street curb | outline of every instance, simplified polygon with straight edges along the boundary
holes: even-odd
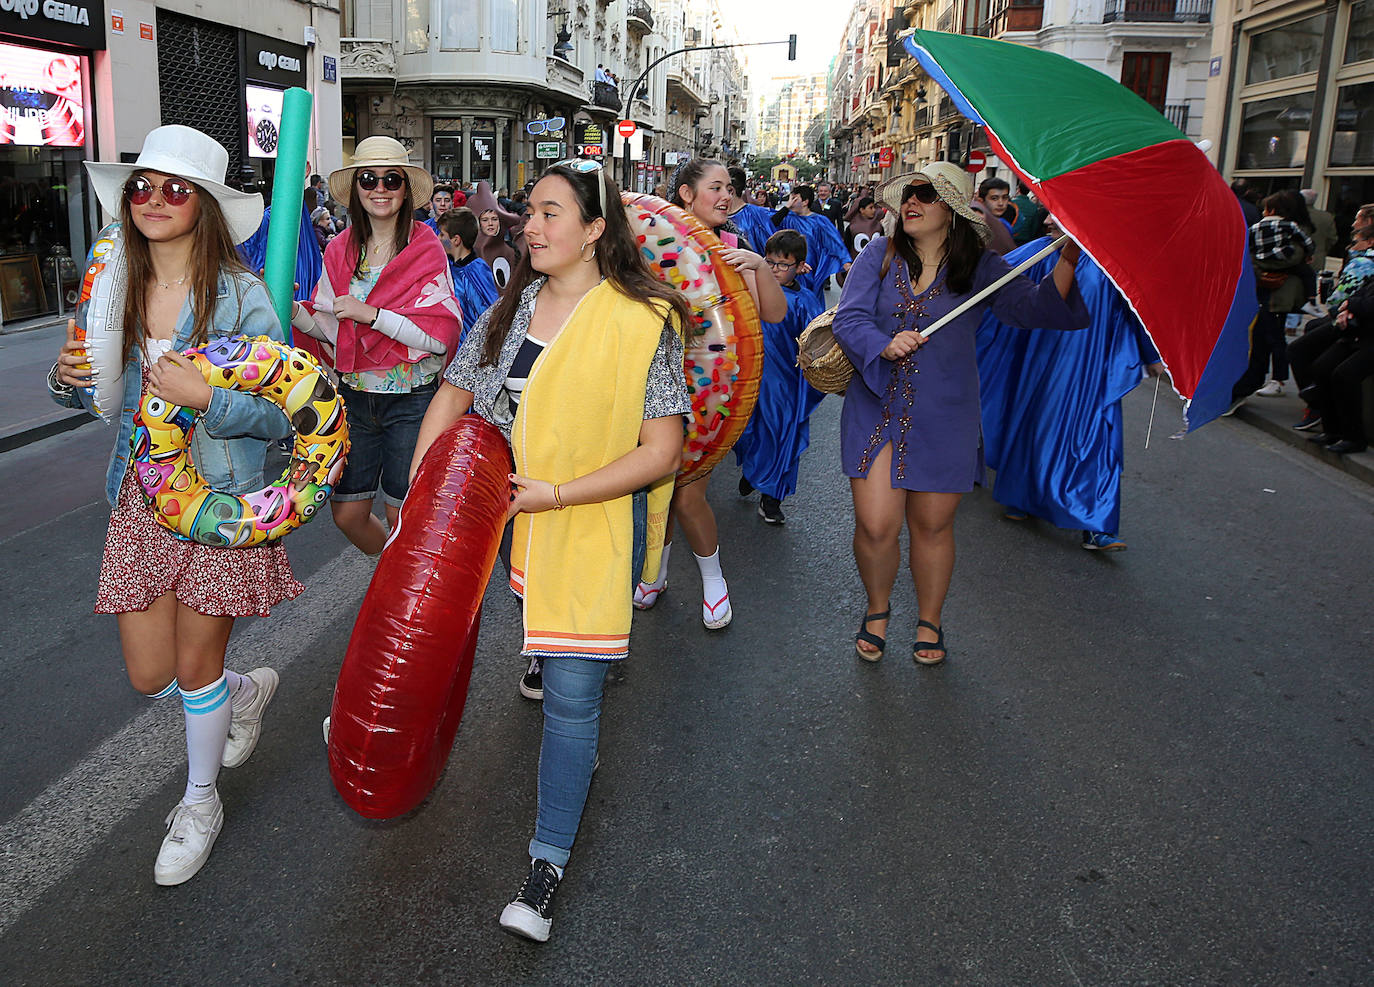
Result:
[[[1246,405],[1242,405],[1235,412],[1233,417],[1255,427],[1295,448],[1368,484],[1374,485],[1374,455],[1367,453],[1343,456],[1329,452],[1320,444],[1309,439],[1306,433],[1299,432],[1284,424],[1273,420],[1255,411]]]
[[[72,430],[99,419],[87,413],[81,412],[8,434],[0,435],[0,455],[32,443]]]

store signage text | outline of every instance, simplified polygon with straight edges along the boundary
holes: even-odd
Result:
[[[299,72],[301,68],[299,59],[286,54],[281,54],[267,50],[260,50],[258,54],[258,64],[270,70],[280,69],[290,72]]]
[[[89,26],[90,22],[88,8],[76,4],[59,2],[55,0],[43,0],[41,7],[42,16],[51,20],[72,24]],[[0,0],[0,11],[16,13],[25,20],[40,13],[40,0]]]

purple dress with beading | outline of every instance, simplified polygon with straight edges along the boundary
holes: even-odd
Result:
[[[895,490],[964,493],[984,480],[979,384],[975,337],[984,313],[990,308],[1001,321],[1020,327],[1075,329],[1088,325],[1090,318],[1076,285],[1065,301],[1049,276],[1037,285],[1020,276],[934,333],[917,351],[895,362],[880,355],[899,330],[924,329],[1011,269],[1000,256],[985,250],[977,266],[969,295],[949,292],[943,267],[927,290],[918,295],[909,281],[905,261],[895,255],[885,278],[878,278],[888,239],[878,236],[862,251],[851,267],[833,323],[834,338],[857,369],[845,395],[841,423],[842,466],[847,477],[865,477],[882,447],[892,443],[891,483]]]

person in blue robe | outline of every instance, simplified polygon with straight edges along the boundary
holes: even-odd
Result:
[[[797,365],[798,338],[809,322],[822,313],[824,306],[814,288],[797,279],[797,272],[806,259],[809,245],[799,231],[787,230],[776,233],[766,242],[765,259],[787,299],[787,314],[780,323],[763,322],[764,363],[757,404],[746,428],[734,446],[736,460],[743,472],[739,491],[746,496],[757,489],[761,495],[759,514],[768,524],[784,524],[781,502],[796,491],[801,456],[809,444],[809,416],[825,395],[808,384]]]
[[[775,228],[798,230],[806,239],[810,269],[813,276],[812,284],[819,300],[824,301],[823,290],[829,278],[849,269],[850,255],[833,222],[827,217],[811,212],[810,206],[815,202],[814,189],[808,185],[798,185],[793,188],[786,207],[778,210],[769,220]]]
[[[1041,518],[1061,527],[1082,529],[1082,547],[1097,550],[1123,550],[1126,543],[1119,538],[1123,441],[1122,400],[1148,372],[1153,377],[1165,372],[1159,356],[1132,310],[1104,272],[1084,253],[1075,267],[1076,282],[1092,319],[1088,328],[1074,332],[1012,328],[987,313],[977,334],[977,356],[981,386],[982,424],[986,464],[996,471],[993,495],[1005,506],[1007,519]],[[1047,245],[1050,239],[1042,237],[1004,255],[1013,267]],[[1059,259],[1057,251],[1030,268],[1025,274],[1033,281],[1046,277]]]
[[[307,301],[312,298],[323,271],[322,253],[307,209],[303,203],[294,277],[295,281],[294,300]],[[257,231],[246,241],[237,248],[248,268],[261,276],[264,270],[271,211],[270,205],[264,209],[262,220]]]
[[[462,329],[459,345],[483,312],[499,299],[499,292],[491,267],[474,249],[479,230],[477,218],[471,209],[460,207],[449,210],[439,220],[439,236],[448,255],[455,294],[462,312]]]
[[[773,214],[771,210],[758,205],[747,203],[742,197],[746,190],[746,175],[742,168],[734,167],[727,170],[730,176],[731,196],[729,219],[740,233],[744,234],[749,243],[748,249],[757,252],[762,251],[775,230],[771,222]]]

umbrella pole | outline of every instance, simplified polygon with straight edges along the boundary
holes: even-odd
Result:
[[[951,321],[998,290],[1007,283],[1063,245],[1070,238],[1066,233],[1044,248],[1022,262],[996,281],[968,299],[929,327],[921,332],[921,337],[926,338]]]

